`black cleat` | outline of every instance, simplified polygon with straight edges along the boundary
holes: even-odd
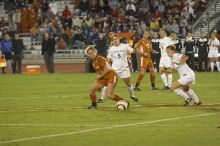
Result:
[[[137,99],[134,95],[133,97],[130,97],[133,101],[138,102],[139,101],[138,98]]]
[[[188,106],[191,100],[190,98],[186,99],[184,102],[184,106]]]
[[[152,87],[151,90],[158,90],[158,88],[156,87]]]
[[[125,100],[128,104],[127,108],[131,107],[130,106],[130,102],[126,100]]]
[[[161,90],[169,90],[170,88],[168,86],[164,86]]]
[[[97,101],[97,103],[103,103],[105,101],[103,99],[99,98]]]
[[[202,101],[200,99],[199,102],[194,102],[193,106],[194,104],[194,106],[198,106],[202,104]]]
[[[91,105],[86,109],[97,109],[97,107],[93,105]]]
[[[134,90],[136,91],[140,91],[142,90],[138,87],[134,87]]]

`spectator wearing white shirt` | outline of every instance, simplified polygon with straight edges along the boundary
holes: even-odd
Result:
[[[214,31],[211,35],[211,37],[208,43],[209,47],[209,49],[208,58],[210,59],[211,71],[214,71],[214,65],[216,64],[218,71],[220,71],[220,67],[219,64],[220,66],[218,59],[218,50],[220,46],[220,43],[216,36],[216,34]]]
[[[189,17],[189,21],[193,21],[195,17],[194,11],[193,8],[188,4],[190,3],[186,3],[186,7],[184,7],[183,11],[184,9],[187,13]]]
[[[50,6],[51,10],[55,16],[57,13],[57,4],[53,1],[55,0],[52,0],[49,4],[49,8]]]

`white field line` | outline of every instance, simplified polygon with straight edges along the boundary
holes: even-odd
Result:
[[[178,117],[163,119],[156,120],[143,122],[127,124],[122,125],[118,125],[106,127],[96,128],[84,130],[71,132],[57,134],[49,135],[40,136],[34,137],[30,137],[18,139],[11,140],[5,141],[0,141],[0,144],[5,144],[19,142],[33,140],[39,139],[50,138],[62,136],[73,135],[84,133],[87,133],[95,131],[111,129],[118,128],[134,126],[148,124],[150,124],[162,122],[176,120],[192,118],[198,117],[202,117],[214,115],[218,114],[216,113],[210,113],[208,114],[203,114],[188,116]]]
[[[89,125],[79,125],[63,124],[28,124],[14,123],[12,124],[0,124],[0,126],[4,127],[5,125],[5,127],[12,126],[22,126],[26,127],[24,126],[41,127],[104,127],[117,126],[121,126],[119,125],[91,125],[93,124]],[[153,125],[156,127],[217,127],[220,125],[204,125],[206,124],[202,125],[200,124],[192,125],[184,125],[178,124],[180,125],[171,124],[168,124],[164,125]],[[134,127],[145,127],[150,126],[149,124],[147,125],[134,125]]]
[[[47,96],[38,96],[28,97],[24,97],[18,98],[20,97],[14,97],[0,98],[0,100],[17,100],[32,99],[40,99],[55,98],[71,98],[71,96],[78,97],[82,97],[82,95],[78,94],[80,95],[78,95],[74,93],[73,94],[61,95]]]

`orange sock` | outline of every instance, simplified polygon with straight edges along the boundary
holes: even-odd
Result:
[[[124,99],[115,94],[113,94],[113,96],[112,100],[117,101],[122,100]]]
[[[150,74],[150,78],[151,84],[155,84],[155,76],[154,76]]]
[[[142,81],[142,80],[144,76],[143,74],[139,74],[138,78],[137,79],[136,86],[139,86],[141,81]]]

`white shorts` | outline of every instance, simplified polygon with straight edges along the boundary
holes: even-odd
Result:
[[[127,66],[127,68],[123,70],[117,71],[116,72],[118,76],[118,77],[123,78],[127,78],[131,76],[129,68]]]
[[[208,58],[217,58],[218,56],[218,50],[217,49],[215,50],[210,50],[208,54]]]
[[[195,84],[195,74],[186,74],[182,76],[181,76],[179,80],[177,81],[183,85]]]
[[[161,57],[160,60],[159,67],[163,67],[167,68],[171,67],[171,58],[169,57]]]

